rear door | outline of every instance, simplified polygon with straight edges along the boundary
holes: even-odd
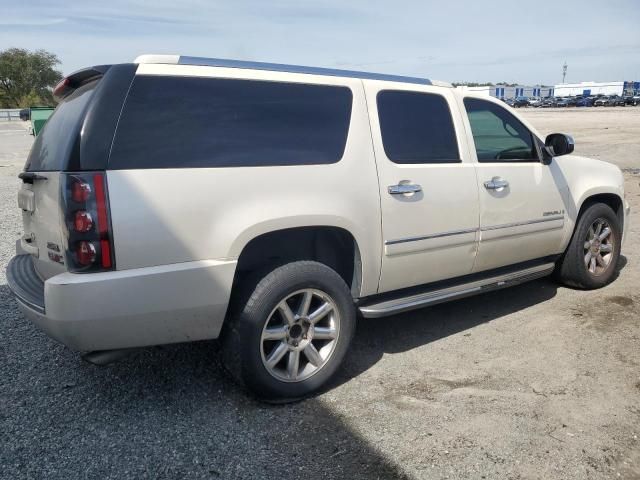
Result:
[[[384,247],[379,291],[383,292],[459,276],[470,273],[476,256],[478,220],[478,190],[474,163],[470,161],[463,135],[457,135],[464,130],[452,91],[448,88],[377,81],[364,81],[370,117],[375,156],[378,169]]]
[[[62,212],[60,182],[62,178],[61,171],[65,169],[77,146],[79,131],[88,105],[93,95],[96,82],[91,82],[79,88],[61,102],[36,138],[22,175],[23,181],[18,193],[18,202],[22,212],[24,234],[20,241],[22,249],[33,256],[36,270],[45,279],[66,270],[65,259],[64,217]]]
[[[480,203],[480,244],[474,271],[481,271],[535,259],[558,253],[561,249],[566,213],[563,198],[567,188],[564,178],[555,165],[543,165],[540,160],[539,140],[520,120],[497,101],[468,97],[464,101],[477,158],[478,184]]]

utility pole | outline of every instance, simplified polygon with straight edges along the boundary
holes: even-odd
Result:
[[[565,60],[563,67],[562,83],[564,84],[565,83],[565,79],[568,65],[567,64]]]

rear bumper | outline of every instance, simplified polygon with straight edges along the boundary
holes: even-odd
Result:
[[[7,271],[8,283],[26,317],[53,338],[75,350],[102,350],[126,348],[218,338],[226,312],[237,261],[200,261],[119,271],[85,274],[62,273],[43,282],[37,275],[29,255],[17,255],[9,264]]]
[[[39,314],[45,314],[44,287],[44,282],[38,275],[35,269],[30,255],[16,255],[9,263],[7,269],[7,281],[9,286],[19,303]]]

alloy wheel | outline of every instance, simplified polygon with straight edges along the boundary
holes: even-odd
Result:
[[[261,357],[266,370],[278,380],[286,382],[300,382],[314,375],[328,362],[336,347],[340,331],[340,316],[335,301],[324,291],[309,288],[297,291],[282,299],[271,312],[263,329],[261,337]]]
[[[589,229],[584,244],[584,263],[587,270],[590,274],[598,276],[605,272],[609,267],[614,256],[614,235],[608,222],[602,218],[598,218],[593,223]]]

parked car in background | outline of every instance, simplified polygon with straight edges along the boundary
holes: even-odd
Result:
[[[593,106],[625,106],[625,100],[622,96],[618,95],[610,95],[608,96],[603,96],[596,99]]]
[[[7,267],[7,282],[24,314],[49,335],[98,363],[143,346],[219,338],[223,364],[237,381],[263,399],[278,402],[303,398],[318,391],[334,377],[352,346],[357,318],[380,318],[553,274],[564,284],[583,289],[601,288],[614,280],[630,212],[621,169],[610,163],[573,155],[574,139],[558,132],[542,137],[527,121],[495,99],[467,93],[442,82],[370,73],[169,55],[144,55],[132,63],[85,68],[64,79],[53,91],[60,104],[34,142],[23,172],[18,197],[24,232]],[[486,299],[499,309],[500,296]]]
[[[501,100],[508,105],[515,108],[515,99],[513,98],[502,98]]]
[[[542,99],[539,97],[530,97],[529,100],[529,106],[536,107],[537,107],[541,106],[542,102]]]
[[[625,100],[622,96],[618,95],[612,95],[609,97],[609,101],[608,105],[611,106],[625,106]]]
[[[554,97],[548,97],[544,99],[543,100],[540,106],[540,107],[545,108],[551,108],[556,106],[557,99]]]
[[[576,102],[575,98],[569,97],[565,97],[557,99],[556,103],[556,107],[563,107],[576,106]]]
[[[592,107],[594,103],[594,98],[592,97],[581,97],[576,100],[576,106],[579,107]]]
[[[515,97],[513,105],[514,108],[526,107],[530,105],[529,102],[529,98],[525,96],[517,96],[519,97]]]
[[[635,106],[640,105],[640,94],[637,94],[632,97],[632,106],[633,104]]]
[[[600,106],[608,106],[609,104],[609,97],[607,96],[598,96],[594,102],[593,106],[597,107]]]

